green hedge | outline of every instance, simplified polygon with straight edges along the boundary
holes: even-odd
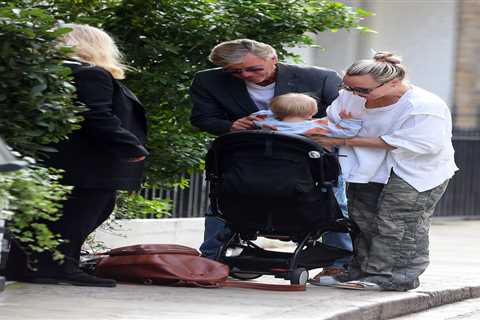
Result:
[[[79,122],[83,119],[76,114],[84,109],[79,106],[75,106],[72,102],[74,87],[68,82],[70,70],[62,66],[64,55],[58,50],[56,39],[68,29],[55,29],[55,19],[45,11],[38,8],[29,8],[21,9],[12,4],[6,5],[4,1],[0,3],[0,134],[10,146],[24,155],[35,156],[44,149],[44,145],[65,138],[68,133],[77,128]]]
[[[0,134],[11,147],[18,151],[32,163],[39,153],[47,151],[47,144],[58,141],[77,128],[82,118],[77,114],[85,109],[73,104],[74,88],[68,81],[70,70],[62,66],[65,51],[59,50],[56,38],[69,30],[56,28],[56,21],[45,9],[32,7],[30,1],[0,1]],[[63,241],[57,236],[49,231],[44,222],[58,219],[61,199],[65,197],[70,188],[62,186],[58,183],[61,175],[56,171],[34,165],[11,174],[0,174],[0,201],[8,205],[2,211],[1,217],[9,219],[8,230],[13,237],[12,241],[19,241],[28,252],[37,251],[52,250],[56,259],[61,259],[61,254],[54,248]]]
[[[12,237],[12,241],[19,241],[22,247],[29,252],[41,252],[47,250],[52,251],[55,259],[60,259],[64,257],[55,249],[62,241],[58,235],[52,233],[45,225],[44,221],[56,221],[59,217],[60,201],[64,198],[71,188],[62,185],[58,182],[61,176],[57,170],[43,168],[34,165],[29,168],[22,169],[12,173],[0,173],[0,218],[10,220],[8,224],[8,231]]]
[[[250,38],[269,43],[276,48],[281,59],[299,57],[287,51],[292,47],[299,45],[313,45],[313,41],[306,33],[316,33],[329,30],[350,29],[367,30],[358,24],[368,13],[361,9],[354,9],[338,2],[320,0],[130,0],[125,0],[99,11],[98,21],[119,40],[119,44],[127,55],[129,64],[136,68],[137,72],[128,76],[127,83],[145,104],[150,124],[149,139],[149,147],[152,153],[148,160],[148,178],[151,183],[162,183],[176,181],[178,175],[194,169],[201,169],[209,137],[205,134],[193,131],[189,123],[191,104],[188,91],[193,75],[199,70],[212,67],[206,59],[212,47],[222,41],[238,38]]]

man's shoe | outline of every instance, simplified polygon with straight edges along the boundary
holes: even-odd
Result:
[[[105,287],[116,287],[116,281],[111,279],[100,278],[86,273],[81,271],[76,271],[71,273],[63,273],[57,274],[53,276],[33,276],[25,280],[28,282],[42,284],[68,284],[78,286]]]

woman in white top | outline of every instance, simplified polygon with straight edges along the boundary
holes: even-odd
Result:
[[[454,160],[454,150],[451,142],[452,130],[450,111],[443,100],[430,92],[410,84],[405,79],[405,69],[399,58],[388,52],[379,52],[370,60],[360,60],[349,67],[343,79],[343,86],[338,97],[326,111],[333,118],[343,111],[363,121],[363,125],[357,136],[352,138],[334,138],[311,134],[312,138],[322,144],[340,146],[342,173],[348,183],[349,214],[360,230],[354,242],[354,258],[349,267],[348,273],[337,277],[339,288],[395,290],[403,291],[413,289],[419,286],[418,278],[425,270],[429,262],[428,251],[428,234],[431,216],[450,179],[457,169]],[[314,278],[312,282],[321,282]]]

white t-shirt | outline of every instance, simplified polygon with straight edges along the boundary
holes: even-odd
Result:
[[[342,89],[338,98],[326,109],[329,117],[335,119],[342,110],[350,111],[353,117],[364,121],[357,137],[379,137],[388,144],[397,148],[390,151],[385,149],[361,147],[340,146],[340,154],[347,157],[340,157],[342,172],[347,182],[362,183],[375,182],[387,184],[391,170],[417,190],[421,192],[434,188],[453,176],[454,172],[458,169],[454,161],[454,151],[451,141],[452,133],[451,115],[448,107],[442,99],[435,95],[418,87],[413,86],[394,105],[378,108],[365,108],[365,99]]]
[[[271,101],[274,96],[275,82],[272,83],[266,86],[261,86],[251,82],[246,82],[246,87],[249,94],[253,101],[260,110],[268,110]]]

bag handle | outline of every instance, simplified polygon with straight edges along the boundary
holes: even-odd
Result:
[[[219,285],[225,287],[230,287],[243,288],[254,289],[274,291],[306,291],[306,284],[292,284],[288,285],[278,284],[273,284],[254,282],[250,282],[230,280],[226,280]]]
[[[271,291],[306,291],[306,285],[294,284],[291,285],[273,284],[254,282],[250,282],[230,280],[226,280],[222,282],[209,284],[193,281],[184,281],[180,280],[180,281],[173,285],[177,285],[188,284],[203,288],[211,289],[225,287],[230,287],[250,289],[255,289]]]

